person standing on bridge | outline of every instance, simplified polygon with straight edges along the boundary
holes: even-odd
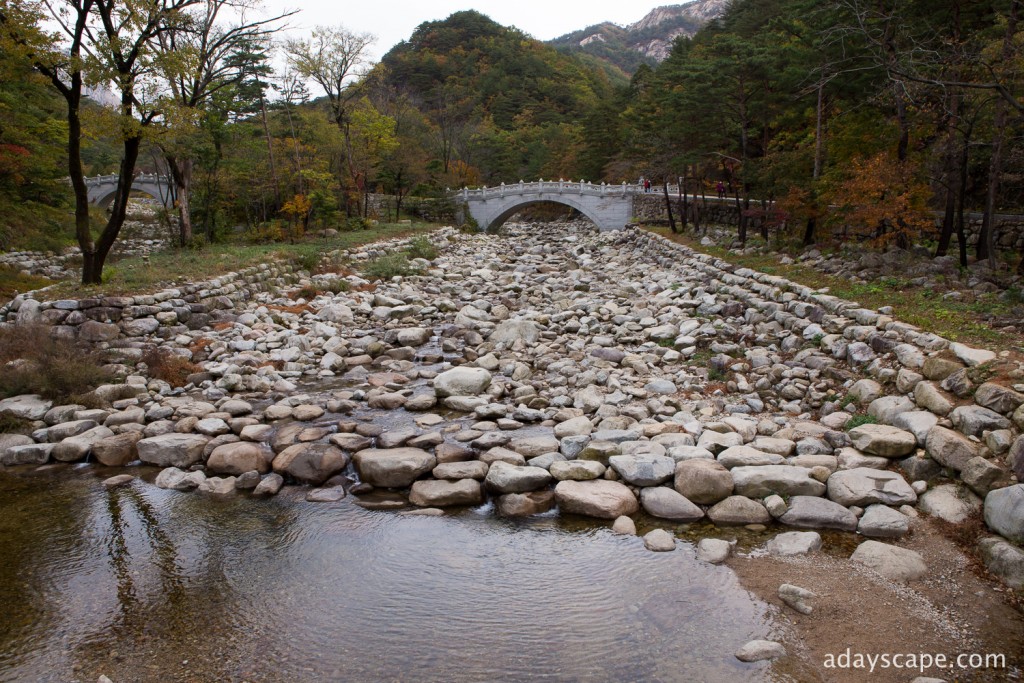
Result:
[[[651,188],[651,182],[649,178],[645,178],[643,182],[644,188],[645,193],[649,193]]]
[[[723,182],[719,180],[716,185],[716,189],[717,193],[719,199],[725,199],[726,188]]]

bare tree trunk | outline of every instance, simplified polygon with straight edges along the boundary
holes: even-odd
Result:
[[[283,205],[281,191],[274,157],[272,139],[269,130],[265,100],[261,92],[260,99],[260,106],[263,126],[268,149],[268,157],[269,165],[274,186],[276,202],[276,209],[280,209]]]
[[[687,189],[688,183],[688,165],[684,165],[683,174],[679,180],[678,191],[681,217],[681,232],[685,233],[688,226],[688,212],[689,208],[688,203]]]
[[[194,236],[191,215],[191,190],[194,166],[194,161],[190,158],[180,159],[167,154],[166,160],[174,182],[179,221],[179,242],[181,247],[188,246],[192,241]]]
[[[668,189],[668,180],[667,176],[663,176],[663,190],[667,213],[671,231],[674,233],[678,233],[677,228],[672,209],[672,205]]]

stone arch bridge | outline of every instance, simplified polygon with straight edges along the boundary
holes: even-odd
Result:
[[[633,197],[644,192],[642,186],[625,184],[613,185],[568,181],[541,181],[483,188],[473,190],[466,188],[456,193],[452,198],[464,212],[458,217],[463,220],[467,211],[482,230],[497,228],[513,215],[533,204],[552,202],[572,207],[591,220],[601,231],[623,229],[633,217]]]
[[[135,177],[132,184],[132,191],[148,194],[167,208],[172,208],[174,204],[173,189],[168,177],[157,174],[140,174]],[[112,202],[117,189],[118,175],[105,175],[85,179],[90,203],[105,208]]]

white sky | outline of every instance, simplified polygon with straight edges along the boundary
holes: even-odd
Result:
[[[363,0],[356,2],[349,0],[265,0],[265,10],[271,14],[294,9],[302,10],[290,20],[289,37],[301,37],[316,25],[342,25],[351,31],[373,33],[378,39],[372,47],[372,58],[377,60],[399,41],[408,39],[419,24],[428,21],[441,20],[458,11],[471,9],[481,12],[500,24],[516,27],[541,40],[547,40],[606,21],[622,25],[638,21],[652,9],[665,3],[654,0],[641,4],[603,0],[478,0],[472,3],[455,0]]]

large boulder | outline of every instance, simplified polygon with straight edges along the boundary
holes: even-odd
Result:
[[[511,345],[518,341],[531,345],[536,343],[540,337],[540,329],[536,323],[527,320],[511,319],[497,325],[487,340],[495,344],[502,343]]]
[[[786,461],[783,456],[776,453],[766,452],[750,446],[742,445],[728,448],[719,453],[716,461],[726,468],[731,469],[737,467],[748,466],[781,465]]]
[[[865,424],[850,430],[849,435],[855,448],[868,454],[891,458],[901,457],[913,452],[917,444],[917,440],[914,434],[889,425],[873,424]]]
[[[1001,414],[1006,415],[1012,414],[1017,408],[1024,404],[1024,394],[995,383],[984,383],[975,391],[974,400],[977,404]]]
[[[712,505],[732,495],[734,484],[732,474],[721,464],[713,460],[698,459],[680,461],[676,464],[674,485],[677,492],[691,501],[701,505]]]
[[[909,532],[910,526],[910,521],[908,517],[900,512],[885,505],[878,504],[868,506],[858,523],[857,530],[861,535],[869,537],[900,538]]]
[[[215,473],[239,476],[250,471],[256,471],[263,475],[270,471],[274,453],[267,447],[253,442],[237,442],[220,445],[212,451],[207,462],[207,469]]]
[[[568,461],[557,461],[552,463],[549,469],[552,476],[559,481],[569,480],[584,481],[597,479],[603,476],[606,470],[606,466],[599,462],[587,460],[572,460]]]
[[[984,431],[988,431],[1011,428],[1011,421],[993,410],[976,405],[959,406],[950,413],[949,418],[957,430],[969,436],[981,437]]]
[[[869,567],[882,576],[893,581],[904,582],[914,581],[923,577],[927,574],[927,567],[921,555],[914,551],[890,545],[876,541],[869,540],[860,544],[851,556],[851,560]]]
[[[670,457],[648,453],[640,453],[631,455],[618,455],[609,457],[609,464],[624,481],[637,486],[646,487],[660,485],[672,477],[675,470],[675,461]]]
[[[22,395],[0,400],[0,415],[8,415],[25,420],[41,420],[52,407],[52,402],[44,399],[37,395]]]
[[[546,512],[554,506],[555,500],[554,492],[549,490],[521,493],[513,493],[499,496],[496,502],[496,507],[499,515],[506,517],[523,517]]]
[[[564,512],[606,519],[614,519],[623,515],[631,515],[638,511],[639,505],[636,498],[628,487],[618,482],[605,480],[579,481],[566,480],[558,483],[555,489],[555,496],[560,509]]]
[[[56,444],[44,443],[29,443],[29,444],[10,446],[0,454],[0,465],[8,466],[21,465],[38,465],[45,464],[49,459]]]
[[[984,516],[986,524],[995,532],[1018,544],[1024,544],[1024,483],[994,490],[986,496],[984,506]]]
[[[789,526],[800,528],[828,528],[849,531],[857,530],[858,521],[856,515],[845,507],[828,499],[811,496],[795,496],[789,500],[788,510],[779,517],[780,522]]]
[[[895,472],[866,468],[857,468],[834,472],[827,481],[828,498],[844,506],[856,506],[863,507],[874,504],[894,505],[913,504],[917,503],[917,495],[901,475]]]
[[[441,373],[434,378],[433,387],[437,397],[462,396],[476,396],[485,392],[491,381],[491,373],[482,368],[456,367]]]
[[[546,487],[553,479],[548,470],[539,467],[525,466],[518,466],[499,461],[491,465],[484,480],[487,488],[500,494],[521,493],[533,491]]]
[[[686,522],[696,521],[704,517],[703,510],[675,490],[662,486],[655,486],[641,489],[640,496],[641,505],[646,512],[655,517],[677,521]]]
[[[103,426],[94,426],[93,428],[63,440],[57,444],[51,455],[55,460],[65,462],[73,462],[85,459],[92,452],[94,444],[102,440],[114,436],[113,431]]]
[[[466,505],[477,505],[483,502],[484,495],[482,487],[479,481],[472,479],[462,479],[456,481],[422,480],[414,482],[411,489],[409,499],[412,504],[422,507],[442,507]]]
[[[1006,582],[1011,588],[1018,589],[1024,588],[1024,550],[1013,545],[998,537],[983,538],[979,543],[979,549],[983,560],[987,568]]]
[[[962,485],[954,484],[944,484],[931,489],[920,496],[917,509],[932,516],[937,517],[953,524],[959,524],[981,509],[982,501],[972,492]]]
[[[139,440],[136,445],[140,461],[162,467],[171,467],[186,468],[202,460],[205,446],[209,442],[209,438],[201,435],[170,433]]]
[[[960,433],[943,427],[935,426],[929,430],[925,445],[926,453],[933,459],[940,464],[958,471],[962,470],[968,462],[979,454],[979,446]]]
[[[27,436],[18,434],[0,434],[0,463],[6,464],[4,461],[8,449],[19,446],[33,445],[35,443],[33,439]]]
[[[430,472],[437,464],[436,459],[433,455],[421,449],[408,447],[389,449],[368,449],[357,452],[353,457],[353,461],[362,481],[377,487],[390,488],[406,488],[422,476]]]
[[[822,538],[817,532],[798,532],[794,531],[781,533],[769,540],[765,547],[768,553],[773,556],[794,556],[805,555],[818,550],[822,547]]]
[[[318,443],[300,443],[286,448],[272,460],[273,471],[283,476],[289,476],[298,482],[318,486],[334,475],[343,472],[349,461],[347,454],[333,445]]]
[[[798,466],[780,465],[770,465],[755,467],[738,467],[731,470],[734,482],[735,493],[750,498],[763,498],[773,494],[788,496],[822,496],[826,490],[826,485],[812,477],[810,469]]]

